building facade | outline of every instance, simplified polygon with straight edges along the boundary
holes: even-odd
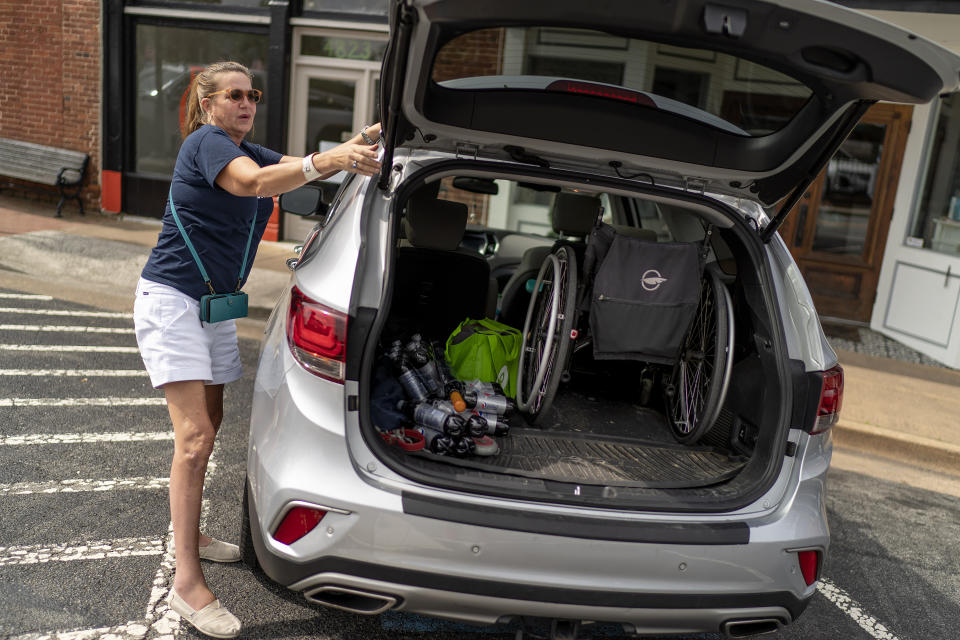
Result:
[[[0,0],[0,136],[88,152],[91,157],[83,197],[88,208],[152,217],[161,216],[180,140],[179,127],[190,78],[209,61],[232,59],[246,64],[254,73],[254,86],[265,91],[251,140],[294,156],[335,145],[378,118],[380,64],[387,41],[387,0],[37,0]],[[960,254],[960,98],[950,95],[920,107],[887,103],[875,105],[797,205],[781,230],[814,294],[821,316],[869,326],[949,365],[960,367]],[[479,33],[437,66],[455,76],[471,66],[511,65],[518,74],[531,67],[541,74],[568,74],[616,85],[637,74],[651,74],[652,82],[693,101],[724,101],[704,85],[703,66],[711,62],[662,45],[641,61],[618,47],[615,37],[581,41],[571,30],[546,29],[525,46],[523,60],[499,60],[497,53],[508,33]],[[907,4],[883,0],[839,0],[844,4],[901,25],[960,53],[960,1],[920,0]],[[765,117],[777,119],[777,105],[789,104],[792,87],[779,79],[750,76],[752,82],[768,82],[770,101]],[[313,223],[289,215],[278,218],[273,239],[302,240]]]

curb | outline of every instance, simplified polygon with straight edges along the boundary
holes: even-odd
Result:
[[[960,445],[950,443],[856,422],[841,419],[833,430],[834,445],[840,448],[854,450],[864,453],[869,453],[898,462],[912,464],[954,475],[960,475]]]

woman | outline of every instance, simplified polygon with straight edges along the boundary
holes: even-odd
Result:
[[[261,91],[252,89],[250,72],[238,62],[213,63],[195,78],[190,90],[181,148],[178,155],[161,233],[138,282],[134,316],[138,344],[154,388],[163,388],[176,437],[169,490],[176,556],[176,572],[168,600],[170,607],[204,634],[221,638],[234,638],[240,631],[240,621],[221,605],[205,582],[199,559],[231,563],[240,560],[239,547],[213,539],[199,532],[202,489],[207,464],[223,414],[223,384],[239,379],[242,372],[234,320],[208,323],[199,319],[199,299],[210,292],[226,293],[238,290],[248,275],[257,246],[273,208],[272,197],[342,170],[369,176],[379,172],[376,141],[380,134],[379,124],[367,127],[351,140],[328,151],[301,158],[286,156],[243,140],[252,129]],[[189,238],[210,279],[206,282],[184,236]],[[250,243],[251,226],[257,243]]]

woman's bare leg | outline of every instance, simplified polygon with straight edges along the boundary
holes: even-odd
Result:
[[[207,413],[214,430],[215,434],[218,433],[223,417],[223,404],[224,384],[218,385],[205,385],[205,392]],[[199,534],[198,541],[199,546],[206,546],[212,541],[210,537],[198,531]]]
[[[203,485],[207,464],[212,451],[219,421],[215,424],[211,419],[211,409],[215,417],[223,412],[214,405],[208,408],[208,394],[202,381],[171,382],[164,386],[167,403],[175,433],[175,448],[170,476],[170,505],[176,551],[176,569],[173,586],[179,596],[193,609],[198,610],[216,599],[205,582],[198,555],[199,525]]]

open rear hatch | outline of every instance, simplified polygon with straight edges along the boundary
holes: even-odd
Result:
[[[948,50],[890,24],[823,0],[753,0],[661,2],[609,0],[601,7],[578,0],[552,0],[548,2],[485,1],[481,11],[468,0],[392,0],[391,37],[381,78],[381,116],[386,128],[386,166],[398,145],[455,151],[558,166],[592,166],[603,175],[646,175],[659,184],[683,186],[693,181],[707,191],[747,197],[770,207],[814,178],[872,102],[880,100],[920,104],[957,87],[960,58]],[[710,90],[702,94],[657,76],[653,69],[612,79],[603,75],[603,62],[657,53],[698,61]],[[563,44],[602,51],[593,64],[552,67],[525,53],[532,44],[541,48]]]

